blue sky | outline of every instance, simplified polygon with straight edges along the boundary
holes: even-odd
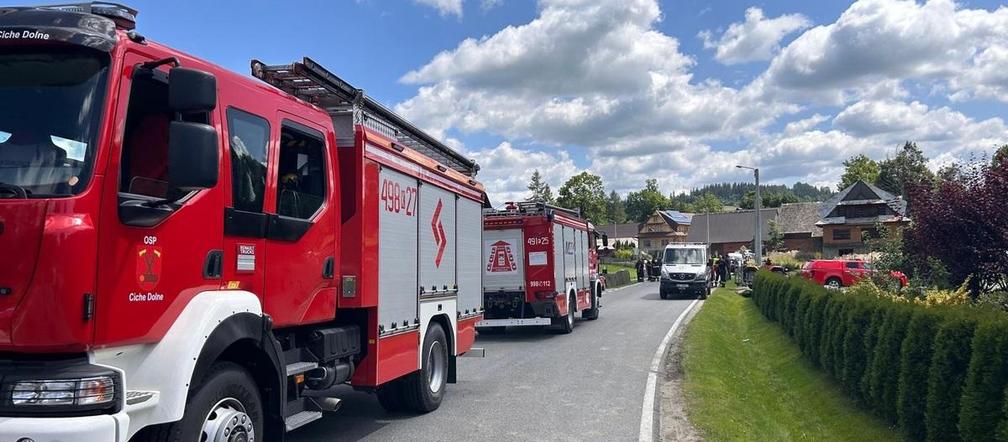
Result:
[[[637,0],[346,0],[312,1],[129,2],[140,11],[137,31],[153,39],[246,74],[252,57],[268,63],[286,63],[307,55],[482,163],[481,177],[496,201],[520,198],[532,169],[541,169],[555,188],[572,174],[587,169],[602,176],[608,188],[624,193],[642,186],[645,179],[655,177],[666,192],[679,191],[710,182],[749,179],[734,163],[759,164],[768,182],[791,183],[799,180],[827,186],[837,181],[844,158],[861,153],[883,159],[907,138],[918,141],[937,167],[951,160],[989,152],[996,143],[1008,143],[1004,109],[1008,91],[1008,31],[1008,8],[989,0],[959,1],[862,0],[857,2]]]

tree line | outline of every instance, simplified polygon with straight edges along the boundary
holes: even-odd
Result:
[[[600,176],[585,172],[575,175],[566,181],[555,195],[538,170],[535,170],[527,187],[529,191],[527,200],[545,202],[581,211],[583,217],[599,225],[630,222],[644,222],[655,210],[676,210],[689,213],[717,213],[731,207],[752,209],[755,193],[755,183],[732,183],[728,182],[706,185],[682,193],[665,195],[660,190],[656,179],[647,179],[643,188],[629,192],[625,198],[615,191],[607,192]],[[821,201],[830,196],[833,192],[828,188],[798,182],[790,187],[783,185],[760,185],[762,207],[779,207],[783,204],[810,201]]]

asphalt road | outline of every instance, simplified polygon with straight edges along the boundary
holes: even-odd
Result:
[[[510,329],[505,335],[479,335],[475,345],[486,349],[486,358],[459,358],[458,383],[449,385],[446,397],[438,410],[425,415],[391,414],[384,412],[373,395],[347,389],[341,410],[289,434],[289,439],[296,442],[358,440],[394,441],[419,440],[607,440],[620,441],[637,440],[639,436],[642,404],[650,364],[660,343],[674,321],[692,300],[659,300],[656,283],[643,283],[613,291],[604,297],[599,319],[595,321],[578,320],[571,335],[562,335],[550,330],[535,328]]]

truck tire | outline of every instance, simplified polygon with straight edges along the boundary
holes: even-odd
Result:
[[[405,404],[403,403],[402,380],[401,378],[389,382],[380,386],[376,390],[376,395],[379,403],[385,411],[391,413],[405,411]]]
[[[586,320],[596,320],[599,315],[599,296],[597,290],[592,290],[591,307],[582,311],[582,318]]]
[[[575,313],[576,297],[572,292],[568,301],[568,311],[566,316],[562,318],[559,318],[560,334],[568,334],[573,331],[575,319]]]
[[[665,291],[660,290],[659,293],[661,299],[665,300],[669,298],[669,294]]]
[[[401,387],[403,403],[407,409],[420,413],[427,413],[435,410],[439,407],[444,396],[447,384],[449,351],[446,335],[440,324],[433,323],[429,327],[424,339],[422,350],[422,365],[420,370],[403,378]]]
[[[261,397],[252,376],[239,365],[228,362],[219,362],[212,365],[198,386],[191,390],[185,407],[186,411],[181,420],[176,422],[152,427],[138,435],[140,440],[163,442],[180,442],[197,441],[218,442],[234,440],[261,440],[265,437]],[[245,435],[245,439],[232,439],[236,431]]]

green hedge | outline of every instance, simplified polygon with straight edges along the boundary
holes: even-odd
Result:
[[[831,291],[801,278],[760,272],[754,281],[752,299],[767,318],[780,324],[812,363],[835,378],[853,400],[872,410],[880,417],[897,424],[909,440],[955,441],[960,440],[1008,440],[1008,315],[982,307],[928,307],[886,298],[856,287],[843,292]]]

